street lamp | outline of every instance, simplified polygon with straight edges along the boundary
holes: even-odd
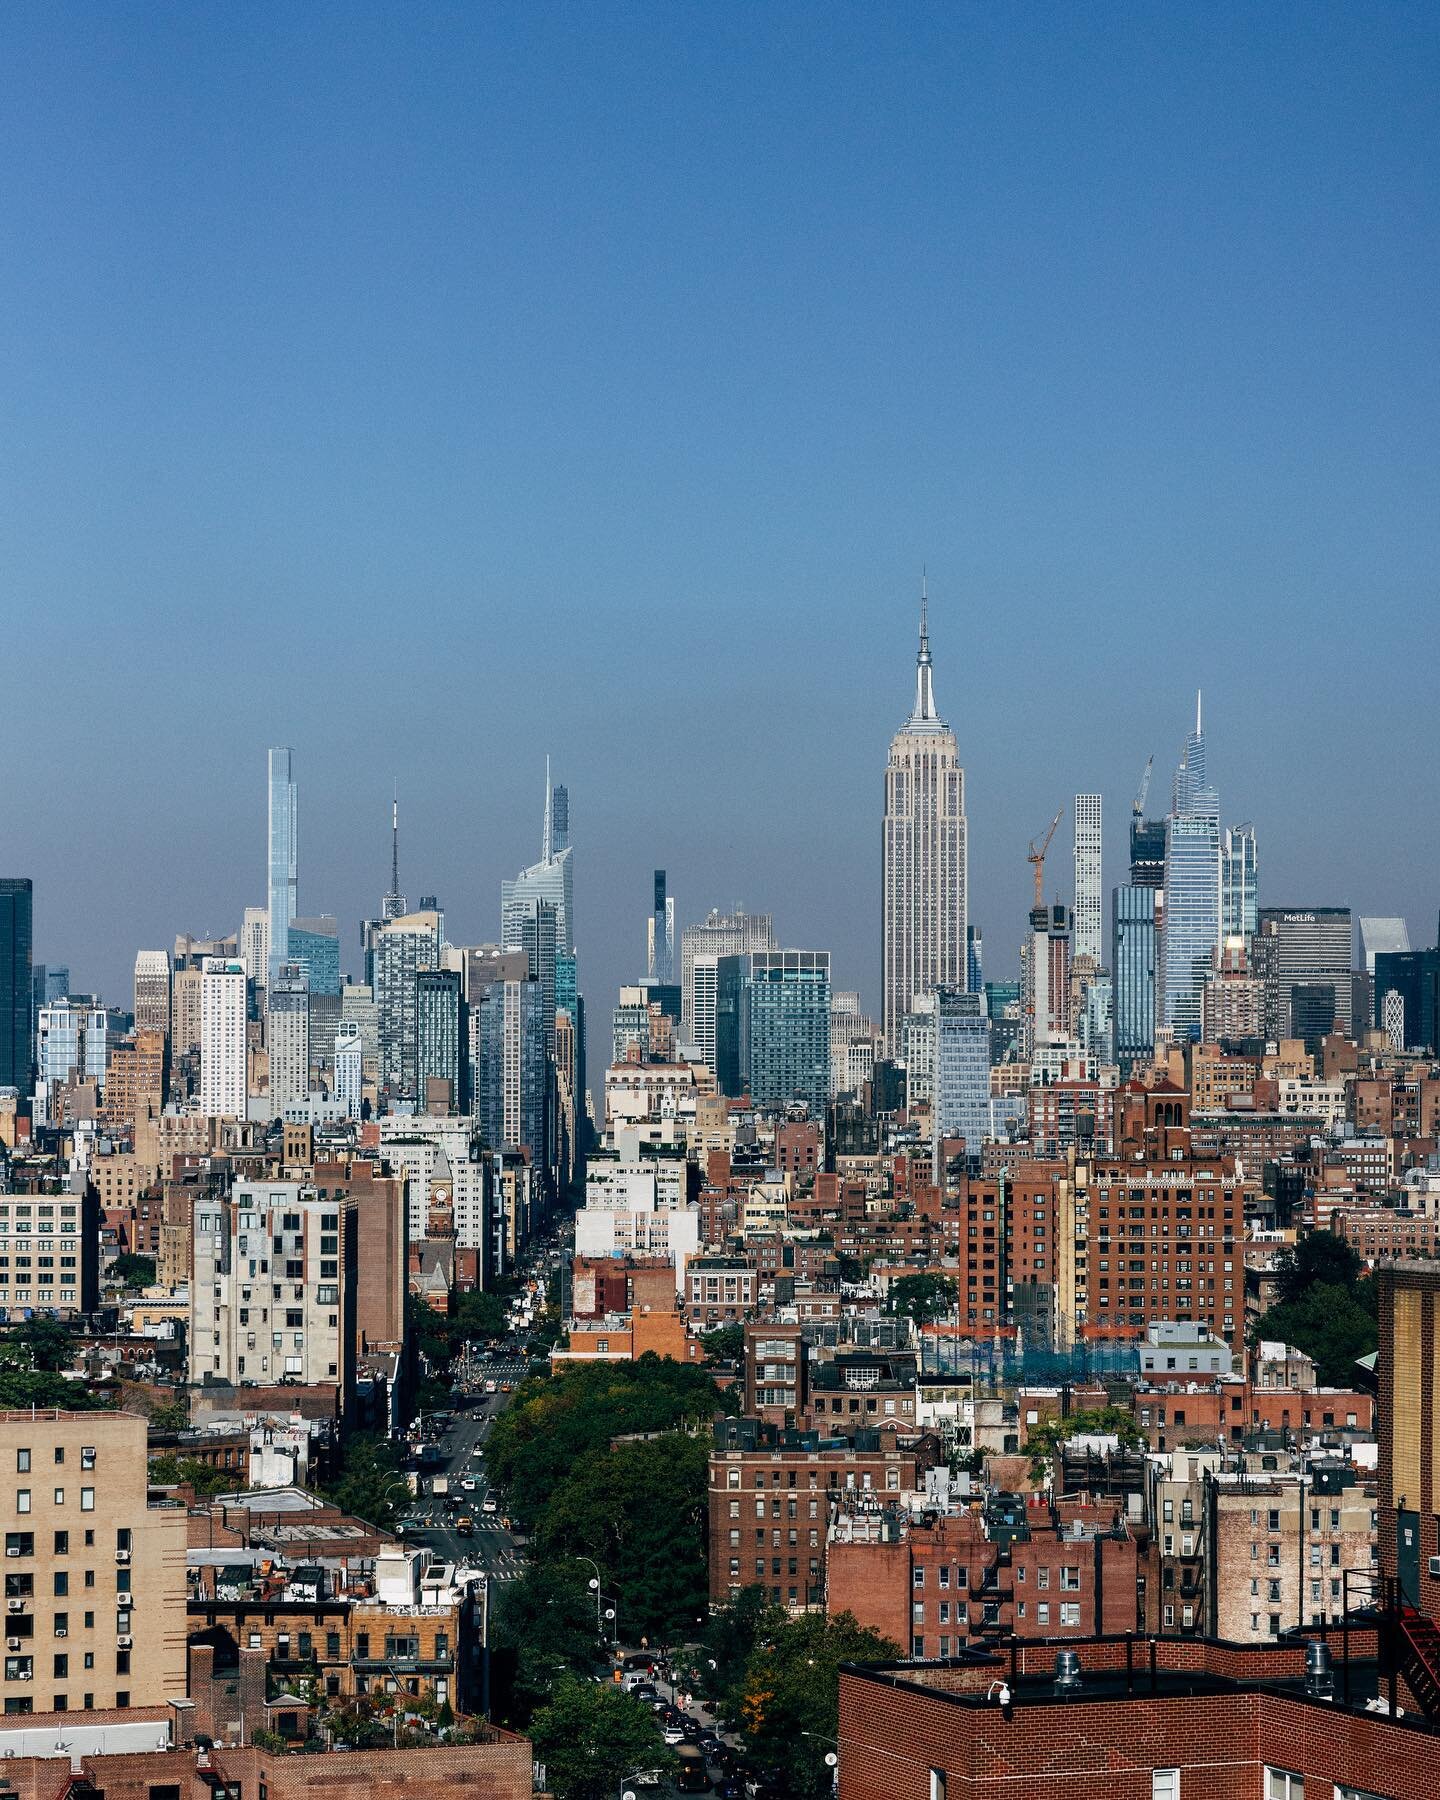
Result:
[[[799,1734],[803,1737],[831,1745],[834,1747],[826,1752],[823,1759],[826,1767],[832,1771],[832,1781],[834,1792],[839,1793],[839,1740],[820,1734],[806,1731]]]
[[[600,1593],[601,1585],[599,1565],[592,1558],[573,1552],[573,1559],[583,1561],[595,1572],[587,1585],[595,1597],[597,1629],[597,1635],[601,1635],[601,1598]]]

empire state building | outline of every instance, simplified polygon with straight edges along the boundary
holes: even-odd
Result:
[[[899,1057],[902,1021],[918,999],[944,985],[965,989],[967,973],[967,832],[962,771],[955,736],[935,710],[926,600],[922,599],[914,710],[892,740],[886,773],[883,836],[883,1024],[888,1055]]]

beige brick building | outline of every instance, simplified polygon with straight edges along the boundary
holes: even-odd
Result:
[[[3,1522],[5,1656],[0,1671],[0,1697],[5,1715],[159,1705],[186,1693],[186,1518],[182,1505],[148,1499],[147,1422],[136,1414],[49,1412],[0,1414],[0,1518]]]

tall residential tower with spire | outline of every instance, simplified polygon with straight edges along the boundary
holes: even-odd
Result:
[[[967,832],[964,781],[955,735],[936,712],[928,631],[928,599],[923,588],[914,708],[891,742],[886,774],[883,832],[883,1023],[888,1055],[899,1055],[902,1023],[919,998],[943,986],[965,989],[967,977]]]

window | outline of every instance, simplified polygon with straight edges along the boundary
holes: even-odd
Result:
[[[1180,1778],[1179,1769],[1156,1769],[1152,1771],[1152,1800],[1180,1800]]]
[[[29,1448],[18,1448],[17,1453],[16,1473],[28,1473],[31,1468],[31,1452]]]
[[[945,1770],[931,1767],[929,1774],[929,1800],[947,1800],[947,1779]]]
[[[82,1511],[95,1511],[95,1491],[93,1487],[82,1487],[80,1491],[81,1498],[80,1502]]]
[[[31,1490],[25,1488],[17,1490],[16,1497],[16,1511],[21,1514],[28,1514],[31,1510]]]
[[[1062,1626],[1077,1627],[1080,1622],[1080,1608],[1078,1602],[1061,1602],[1059,1608],[1059,1621]]]
[[[1301,1775],[1278,1768],[1266,1767],[1265,1800],[1304,1800],[1304,1779]]]

